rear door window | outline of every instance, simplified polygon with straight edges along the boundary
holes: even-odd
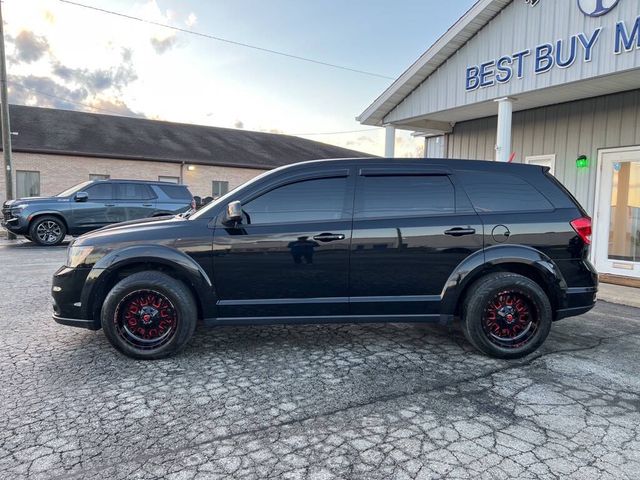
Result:
[[[455,212],[455,190],[447,175],[391,175],[387,176],[359,176],[356,196],[355,213],[355,218],[381,218],[451,214]]]
[[[144,184],[130,183],[117,183],[115,186],[116,199],[121,200],[135,201],[151,199],[155,197],[150,187]]]
[[[502,172],[490,172],[462,171],[456,175],[462,182],[465,190],[475,209],[479,213],[496,213],[520,211],[545,211],[554,210],[553,206],[545,196],[524,179],[518,176]]]

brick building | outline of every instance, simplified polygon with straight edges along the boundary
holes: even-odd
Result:
[[[168,181],[187,184],[194,195],[216,197],[269,169],[296,162],[321,158],[362,157],[363,153],[291,136],[248,131],[61,110],[10,105],[13,157],[14,197],[54,195],[73,185],[90,179],[119,178]],[[3,168],[0,177],[0,200],[6,199]]]

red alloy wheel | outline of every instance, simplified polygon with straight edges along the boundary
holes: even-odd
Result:
[[[532,301],[525,293],[514,290],[500,291],[488,304],[485,310],[482,323],[483,330],[489,341],[500,347],[512,349],[518,348],[529,342],[535,335],[539,326],[538,312]]]
[[[175,335],[178,319],[176,309],[168,298],[159,292],[150,290],[137,290],[126,295],[117,306],[114,318],[118,335],[129,344],[140,349],[151,350],[167,343]]]

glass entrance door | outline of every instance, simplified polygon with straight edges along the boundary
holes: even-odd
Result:
[[[604,151],[600,153],[600,175],[596,223],[596,235],[594,240],[596,265],[600,273],[605,273],[640,278],[640,147]]]

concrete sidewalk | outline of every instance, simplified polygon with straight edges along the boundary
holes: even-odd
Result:
[[[599,285],[598,300],[639,308],[640,308],[640,289],[631,287],[622,286],[601,282]]]

